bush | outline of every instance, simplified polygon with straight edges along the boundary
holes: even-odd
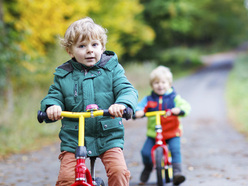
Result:
[[[190,68],[198,65],[201,64],[200,56],[200,52],[195,49],[192,49],[184,47],[175,47],[177,48],[173,48],[165,50],[161,52],[160,53],[159,63],[160,65],[169,66],[176,65],[174,66],[188,67]]]

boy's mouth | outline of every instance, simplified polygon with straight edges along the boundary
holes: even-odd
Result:
[[[95,58],[93,57],[90,57],[86,58],[86,60],[93,60]]]

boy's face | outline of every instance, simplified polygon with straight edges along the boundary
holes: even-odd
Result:
[[[162,95],[166,93],[171,87],[170,83],[164,79],[155,79],[152,83],[152,88],[155,93],[159,95]]]
[[[100,41],[98,40],[85,40],[81,41],[79,40],[76,44],[72,45],[72,46],[71,50],[67,50],[67,51],[72,58],[75,57],[77,61],[78,62],[89,67],[94,66],[100,59],[103,52],[103,47]]]

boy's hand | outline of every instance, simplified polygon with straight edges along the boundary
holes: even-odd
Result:
[[[61,107],[57,105],[53,105],[53,106],[48,107],[46,111],[48,118],[53,121],[55,120],[59,120],[62,119],[61,115],[61,111],[62,111]]]
[[[145,114],[143,110],[138,110],[140,111],[136,111],[135,114],[135,118],[142,118],[144,115]]]
[[[123,114],[126,107],[124,105],[120,104],[114,104],[110,106],[108,110],[110,114],[114,116],[115,117],[122,117]]]
[[[171,111],[173,115],[178,115],[181,111],[181,109],[176,107],[174,108],[172,108]]]

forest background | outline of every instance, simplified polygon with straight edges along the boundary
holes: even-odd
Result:
[[[93,0],[0,0],[0,103],[1,107],[0,114],[0,157],[13,153],[36,149],[57,140],[57,134],[59,130],[59,124],[40,126],[36,120],[36,115],[41,100],[46,94],[49,87],[53,80],[53,73],[55,68],[68,60],[69,56],[59,45],[59,39],[71,23],[83,17],[90,16],[99,24],[108,29],[108,38],[107,49],[115,51],[119,58],[120,63],[125,67],[127,75],[130,80],[138,90],[141,98],[150,92],[147,76],[156,65],[164,65],[170,67],[176,78],[193,72],[203,65],[201,56],[232,50],[245,45],[248,39],[248,2],[244,0],[223,0],[219,1],[205,0],[198,1],[192,0]],[[226,97],[228,102],[231,119],[236,123],[237,130],[247,134],[248,128],[248,118],[246,112],[248,108],[248,102],[246,95],[248,85],[247,64],[248,56],[245,46],[242,53],[237,59],[229,78]]]

